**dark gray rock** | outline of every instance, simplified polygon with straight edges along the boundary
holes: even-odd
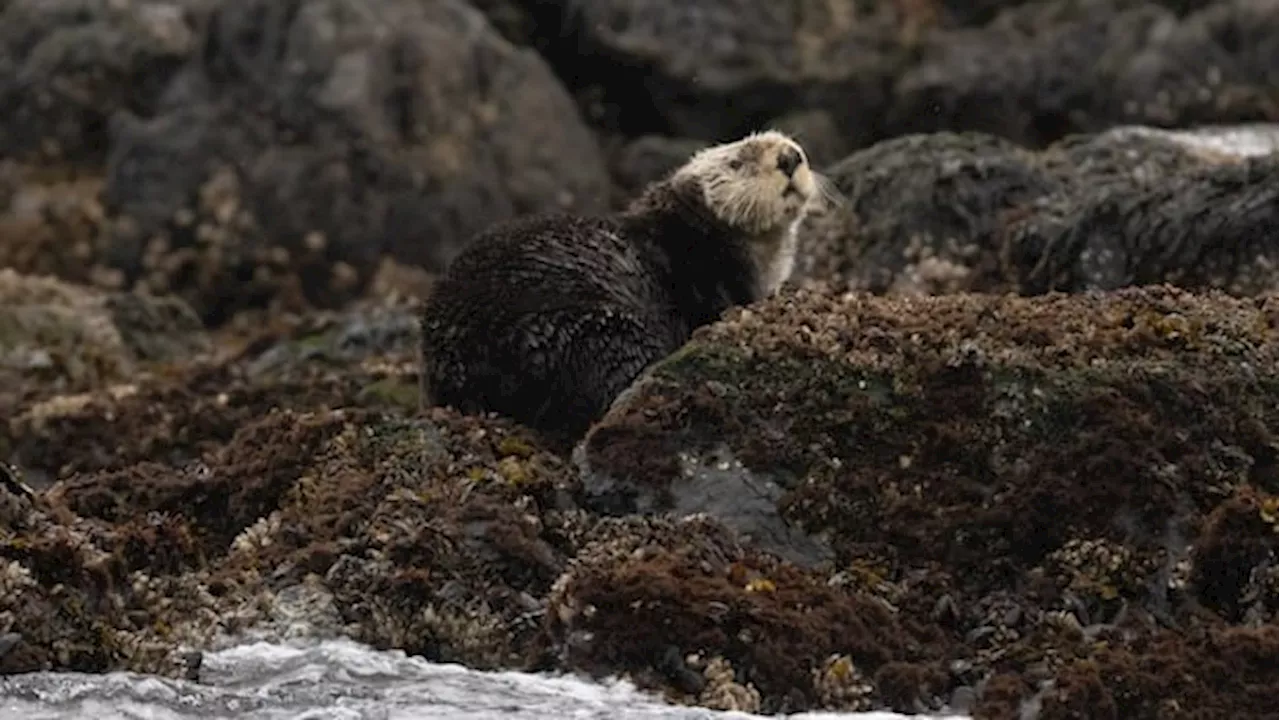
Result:
[[[1002,281],[998,259],[1003,217],[1059,190],[1062,182],[1043,169],[1034,154],[1007,141],[991,135],[938,133],[894,138],[853,154],[825,171],[848,204],[807,221],[796,269],[798,279],[815,279],[878,292],[935,292],[995,286]]]
[[[289,341],[271,345],[259,354],[244,358],[246,375],[255,378],[277,372],[286,372],[306,363],[321,363],[334,366],[386,355],[416,353],[419,339],[418,319],[412,308],[396,305],[375,305],[353,306],[340,311],[313,314],[301,325],[291,332]]]
[[[1075,147],[1065,146],[1060,150],[1068,159],[1065,192],[1036,205],[1034,212],[1009,227],[1002,251],[1005,271],[1018,292],[1035,294],[1056,290],[1116,289],[1127,286],[1166,282],[1190,288],[1216,287],[1240,295],[1264,292],[1276,285],[1278,230],[1277,157],[1276,153],[1230,161],[1159,138],[1124,135],[1112,132]],[[1130,154],[1113,155],[1117,146],[1134,148]]]
[[[620,196],[625,199],[634,198],[646,186],[661,179],[686,162],[692,154],[709,145],[704,141],[685,138],[673,138],[655,135],[645,135],[617,147],[611,154],[610,163],[614,179]]]
[[[618,515],[670,512],[679,517],[704,512],[734,531],[746,542],[800,566],[816,567],[835,558],[832,550],[821,538],[809,536],[783,518],[777,505],[788,489],[779,480],[766,473],[753,472],[736,459],[729,447],[722,445],[703,451],[690,451],[677,453],[679,479],[666,486],[650,486],[608,473],[607,464],[601,469],[593,468],[586,445],[579,446],[574,458],[578,466],[587,507],[601,513]],[[643,379],[628,394],[643,393]]]
[[[1115,69],[1110,85],[1100,84],[1098,92],[1107,94],[1109,124],[1136,123],[1166,127],[1184,127],[1206,123],[1228,123],[1276,120],[1278,74],[1275,60],[1280,50],[1277,4],[1263,0],[1229,0],[1211,3],[1172,26],[1162,25],[1153,28],[1143,47]]]
[[[1038,154],[990,135],[938,133],[897,138],[856,153],[827,170],[830,178],[848,203],[808,221],[797,269],[799,282],[818,281],[874,292],[929,293],[981,291],[1037,294],[1055,290],[1069,292],[1165,282],[1188,288],[1219,288],[1235,294],[1254,294],[1274,287],[1277,257],[1277,160],[1274,129],[1252,138],[1239,129],[1220,134],[1167,132],[1143,128],[1118,128],[1098,135],[1068,138]]]
[[[139,362],[170,362],[187,359],[196,352],[209,349],[200,320],[188,305],[173,296],[147,297],[132,293],[111,293],[104,297],[104,306],[117,330],[123,344]]]
[[[629,132],[657,132],[718,142],[757,129],[771,118],[798,109],[821,108],[833,111],[844,132],[858,144],[870,140],[887,101],[887,83],[908,59],[899,39],[896,12],[889,4],[869,5],[851,0],[819,2],[756,0],[721,0],[699,3],[672,3],[661,0],[603,0],[587,3],[563,0],[545,13],[553,20],[563,18],[561,42],[550,52],[561,74],[584,92],[582,99],[600,124]]]
[[[472,234],[498,219],[543,210],[597,211],[605,208],[610,184],[599,147],[545,63],[531,50],[516,48],[501,38],[478,12],[458,0],[424,3],[407,0],[282,2],[227,0],[211,15],[202,54],[171,83],[153,118],[115,117],[106,193],[110,211],[127,219],[113,230],[111,263],[150,288],[180,291],[212,322],[243,306],[273,302],[292,293],[319,307],[340,305],[361,293],[382,255],[439,270]]]
[[[213,0],[13,0],[0,4],[0,107],[4,108],[0,131],[0,155],[94,165],[102,162],[108,149],[107,126],[110,115],[121,108],[148,114],[174,72],[199,50],[198,22]]]
[[[1277,16],[1275,3],[1264,0],[1231,0],[1181,17],[1158,4],[1128,0],[1064,0],[1050,3],[1030,3],[1005,11],[984,28],[934,32],[925,43],[922,61],[896,81],[894,107],[887,116],[886,135],[943,130],[974,130],[998,135],[1026,144],[1042,146],[1072,132],[1095,132],[1117,124],[1138,123],[1167,127],[1209,122],[1275,121],[1276,113]]]

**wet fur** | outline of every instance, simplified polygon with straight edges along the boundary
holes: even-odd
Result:
[[[715,321],[730,306],[748,304],[776,291],[789,274],[795,257],[796,228],[805,212],[824,196],[821,177],[811,171],[799,145],[777,133],[763,133],[701,151],[668,178],[649,187],[626,211],[608,217],[538,216],[502,223],[477,236],[449,267],[425,305],[422,321],[423,387],[429,404],[448,405],[466,413],[497,412],[545,434],[560,449],[567,449],[646,366],[681,347],[696,327]],[[801,163],[790,179],[778,168],[779,155],[789,149],[800,153]]]

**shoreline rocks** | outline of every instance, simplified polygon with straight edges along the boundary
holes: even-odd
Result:
[[[1240,295],[1258,294],[1276,286],[1278,236],[1277,163],[1274,131],[1261,130],[1258,137],[1215,143],[1212,133],[1175,133],[1143,128],[1118,128],[1096,135],[1071,137],[1037,153],[998,137],[974,133],[940,133],[904,136],[855,153],[826,170],[845,203],[807,221],[794,282],[817,281],[878,293],[1013,292],[1030,295],[1054,291],[1070,292],[1167,282],[1191,289],[1216,288]]]
[[[698,4],[492,0],[14,0],[0,8],[0,207],[0,674],[56,669],[198,675],[197,652],[242,637],[345,636],[467,666],[624,675],[678,703],[768,713],[812,709],[970,712],[977,719],[1274,717],[1277,711],[1277,131],[1275,4],[1261,0],[1052,0],[996,3],[727,0]],[[769,124],[801,136],[844,200],[806,225],[796,278],[781,296],[730,313],[638,379],[569,458],[546,451],[532,433],[502,419],[420,407],[415,297],[474,231],[504,217],[553,210],[604,212],[701,147]]]
[[[85,112],[82,97],[27,98],[31,86],[63,87],[58,64],[6,71],[0,54],[0,99],[16,93],[16,106],[41,108],[39,122],[20,114],[10,121],[16,149],[39,148],[39,133],[54,132],[56,143],[93,147],[86,155],[9,153],[14,161],[87,167],[101,179],[97,213],[87,239],[85,266],[101,266],[117,288],[179,294],[212,326],[242,310],[276,306],[283,310],[341,306],[362,295],[384,256],[438,271],[471,235],[499,219],[541,210],[603,211],[611,189],[603,155],[571,99],[539,55],[504,41],[464,0],[434,2],[322,0],[291,4],[230,0],[183,11],[172,5],[131,0],[118,12],[105,2],[86,4],[86,26],[66,33],[128,39],[133,15],[182,27],[187,39],[147,100],[102,102]],[[0,10],[0,24],[14,33],[12,54],[40,40],[63,49],[68,40],[56,32],[60,9],[23,1]],[[82,94],[112,97],[141,89],[96,67],[114,62],[105,52],[82,59],[96,84]],[[59,111],[80,124],[58,123]]]
[[[1182,711],[1249,715],[1275,686],[1275,612],[1277,300],[1188,293],[1167,286],[1028,298],[965,294],[899,298],[802,291],[731,312],[637,382],[587,438],[576,459],[546,453],[533,435],[505,421],[418,407],[411,305],[372,306],[266,333],[237,354],[140,379],[127,396],[104,389],[41,424],[10,424],[10,443],[62,450],[27,460],[56,484],[35,494],[5,486],[0,551],[11,579],[0,597],[0,630],[23,638],[0,662],[7,673],[44,667],[185,673],[184,654],[236,634],[317,630],[475,667],[623,674],[680,702],[765,712],[811,709],[934,711],[969,697],[976,717],[1005,717],[1023,702],[1039,702],[1043,718],[1108,706],[1129,717],[1155,717],[1169,695],[1144,669],[1157,657],[1177,671]],[[1211,646],[1225,659],[1203,662]]]
[[[1163,627],[1186,633],[1214,632],[1275,649],[1271,606],[1252,603],[1255,634],[1235,630],[1250,576],[1269,573],[1275,529],[1263,515],[1276,490],[1275,298],[1249,300],[1155,288],[1029,298],[970,295],[899,299],[803,292],[733,312],[641,378],[590,433],[579,453],[586,506],[613,515],[704,512],[729,526],[749,546],[809,555],[805,544],[789,541],[779,527],[828,547],[833,561],[824,572],[889,604],[902,627],[930,626],[954,643],[943,662],[915,660],[912,677],[932,677],[962,658],[967,671],[1013,672],[1030,696],[1047,681],[1071,686],[1073,672],[1092,673],[1090,644],[1105,636],[1115,675],[1138,682],[1151,638],[1182,654]],[[651,621],[640,610],[572,624],[606,648],[612,639],[599,628],[648,627],[649,643],[690,636],[687,627],[653,639],[657,618],[675,613],[670,606]],[[1213,527],[1247,515],[1240,539],[1250,550],[1217,554]],[[1146,702],[1103,690],[1103,699],[1125,716],[1149,717]],[[1049,718],[1085,700],[1061,689],[1038,700]],[[704,458],[731,479],[687,472],[689,457]],[[642,608],[664,596],[636,584],[629,608]],[[1184,697],[1207,703],[1226,702],[1192,686]],[[933,684],[922,683],[911,696],[929,708]],[[759,668],[746,646],[730,660]],[[1000,704],[978,692],[977,715]],[[874,676],[881,703],[887,701],[884,679]],[[916,710],[915,700],[892,705],[897,710]],[[1020,657],[1014,672],[1002,658]],[[851,627],[835,636],[866,634]],[[1217,615],[1200,608],[1231,608]]]

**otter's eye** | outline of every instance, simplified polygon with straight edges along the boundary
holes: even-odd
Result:
[[[743,164],[741,160],[735,159],[728,162],[728,167],[732,170],[738,170],[742,168]]]

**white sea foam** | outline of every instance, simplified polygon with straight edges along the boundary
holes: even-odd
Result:
[[[1266,155],[1280,151],[1280,135],[1274,123],[1258,123],[1234,125],[1210,125],[1187,129],[1163,129],[1146,126],[1117,126],[1103,132],[1115,135],[1140,135],[1168,138],[1193,148],[1244,157]]]
[[[343,639],[285,644],[255,642],[205,654],[199,683],[124,673],[93,675],[73,673],[36,673],[0,678],[0,718],[7,720],[214,720],[244,718],[267,720],[481,720],[561,718],[612,720],[747,720],[756,716],[669,705],[623,681],[593,682],[575,677],[506,672],[479,672],[456,665],[431,663],[396,651],[380,651]],[[790,716],[796,720],[905,720],[907,716],[883,712],[860,713],[807,713]]]

